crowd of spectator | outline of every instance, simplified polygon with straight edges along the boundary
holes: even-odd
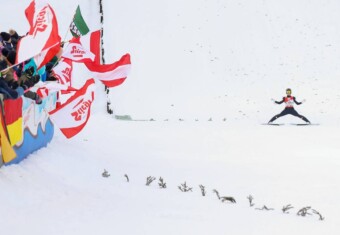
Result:
[[[18,42],[21,38],[15,30],[11,29],[7,32],[1,32],[0,35],[0,98],[5,99],[16,99],[22,95],[30,99],[34,100],[36,104],[41,104],[42,100],[37,93],[30,90],[30,88],[40,81],[47,81],[56,80],[53,75],[52,69],[57,62],[58,58],[54,58],[51,62],[40,68],[38,70],[33,58],[29,59],[22,63],[16,65],[16,55]]]

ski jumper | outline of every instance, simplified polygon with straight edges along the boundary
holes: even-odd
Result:
[[[301,102],[297,102],[295,97],[293,96],[287,95],[289,96],[283,97],[284,98],[280,101],[275,101],[276,104],[280,104],[285,103],[286,107],[285,108],[281,113],[274,116],[269,122],[270,123],[274,121],[278,118],[289,114],[300,118],[306,122],[309,123],[311,122],[305,117],[301,115],[295,110],[293,106],[294,104],[299,105],[303,103]]]

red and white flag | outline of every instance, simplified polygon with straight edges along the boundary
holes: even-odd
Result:
[[[38,69],[52,59],[55,54],[59,51],[60,39],[61,41],[58,31],[58,25],[56,17],[54,12],[50,5],[44,1],[32,1],[25,11],[26,17],[29,23],[30,27],[28,34],[19,40],[17,48],[17,52],[16,63],[20,63],[25,61],[36,56],[39,57],[37,65]]]
[[[59,83],[69,86],[71,86],[71,79],[73,68],[72,61],[68,59],[61,59],[55,67],[53,68],[53,72],[56,78],[58,79]]]
[[[67,138],[71,138],[80,132],[84,127],[89,119],[91,110],[91,106],[94,100],[95,83],[94,79],[89,79],[82,88],[75,92],[75,94],[63,104],[54,110],[49,113],[51,118],[55,125],[59,127],[62,132]]]
[[[96,30],[98,31],[91,32],[83,36],[79,37],[80,41],[80,42],[85,49],[93,53],[95,57],[94,58],[93,63],[98,64],[102,63],[101,62],[101,45],[100,47],[101,39],[101,32],[100,30]]]
[[[33,57],[33,59],[37,67],[37,69],[39,69],[53,59],[54,56],[59,52],[60,48],[60,44],[59,42],[55,44],[56,45],[52,47],[43,51],[37,55]]]
[[[123,83],[127,77],[131,69],[131,63],[130,54],[127,54],[121,57],[121,59],[115,63],[102,65],[100,62],[101,55],[100,44],[101,36],[100,30],[92,32],[78,38],[85,51],[91,51],[95,56],[94,61],[87,61],[84,63],[91,73],[92,77],[99,80],[103,83],[108,87],[114,87],[119,85]]]
[[[80,41],[80,38],[73,38],[66,47],[63,52],[61,56],[63,58],[69,59],[75,62],[81,62],[79,63],[89,62],[93,62],[95,58],[95,56],[91,51],[86,48],[84,48]]]
[[[46,97],[50,94],[54,92],[56,92],[63,91],[68,93],[77,91],[79,90],[72,87],[55,82],[48,82],[50,83],[46,83],[38,88],[36,92],[41,98],[45,98]]]
[[[128,75],[131,69],[131,67],[130,54],[124,54],[126,55],[122,56],[120,60],[114,63],[110,64],[100,65],[102,64],[95,64],[94,62],[88,63],[88,62],[84,64],[88,67],[87,68],[92,72],[92,77],[101,81],[105,86],[110,87],[114,87],[120,85],[124,82]]]

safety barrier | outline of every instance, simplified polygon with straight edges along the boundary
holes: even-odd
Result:
[[[44,98],[42,104],[36,104],[33,100],[23,97],[13,100],[6,100],[2,102],[1,109],[0,125],[1,149],[0,166],[4,164],[7,165],[20,162],[33,152],[47,145],[52,140],[54,133],[54,126],[49,117],[48,111],[55,109],[57,100],[57,94],[52,92],[48,97]]]

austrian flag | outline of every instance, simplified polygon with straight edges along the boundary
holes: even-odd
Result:
[[[131,69],[131,67],[130,54],[126,54],[120,58],[120,60],[115,62],[111,64],[107,64],[103,65],[92,63],[84,63],[87,67],[92,73],[93,78],[100,80],[104,85],[111,88],[120,85],[124,82],[128,75]]]
[[[51,118],[55,125],[59,127],[62,132],[67,138],[71,138],[77,134],[83,129],[87,122],[90,116],[91,106],[94,100],[95,83],[94,79],[89,79],[82,88],[75,92],[73,96],[63,104],[54,110],[49,113]]]

